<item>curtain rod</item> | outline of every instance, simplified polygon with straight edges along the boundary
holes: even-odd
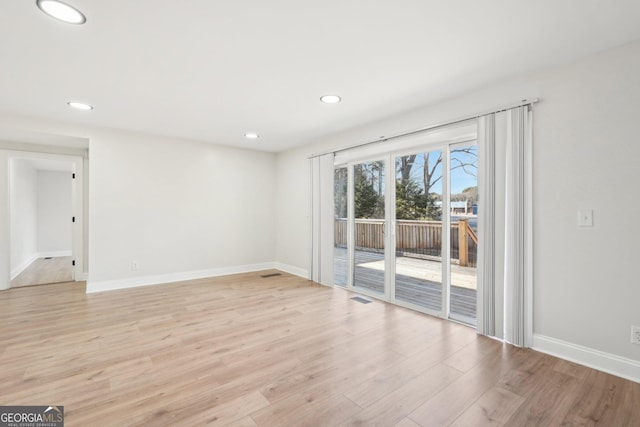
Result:
[[[524,99],[519,102],[498,108],[493,109],[461,118],[450,121],[439,123],[415,130],[378,139],[346,147],[310,155],[307,159],[311,159],[332,153],[336,153],[373,144],[383,142],[432,130],[439,128],[456,124],[490,114],[498,113],[523,106],[533,104],[539,102],[539,98],[534,98],[532,99]]]

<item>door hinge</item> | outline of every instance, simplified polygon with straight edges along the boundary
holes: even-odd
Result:
[[[75,217],[76,216],[72,217],[72,222],[75,223]]]
[[[76,265],[76,261],[74,260],[72,260],[72,266],[75,266]]]
[[[74,173],[72,173],[72,179],[75,179],[76,178],[76,174]]]

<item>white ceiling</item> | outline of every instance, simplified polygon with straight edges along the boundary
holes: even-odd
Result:
[[[636,0],[383,0],[240,0],[223,2],[214,0],[152,1],[110,0],[64,0],[82,10],[88,19],[84,26],[66,25],[43,14],[32,0],[4,0],[0,16],[0,110],[68,122],[103,126],[276,152],[327,135],[416,108],[511,77],[576,59],[582,56],[640,38],[640,1]],[[75,111],[66,106],[68,100],[80,100],[96,106],[92,112]],[[322,94],[340,94],[344,102],[328,106],[318,101]],[[249,131],[262,135],[256,142],[242,136]]]
[[[50,145],[67,147],[85,149],[89,147],[89,139],[63,135],[59,135],[48,133],[37,132],[29,130],[2,127],[0,130],[0,141],[5,142],[12,142],[33,144],[42,145]]]

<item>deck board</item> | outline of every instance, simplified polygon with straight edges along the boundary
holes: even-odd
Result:
[[[441,275],[441,263],[437,261],[402,257],[398,257],[396,267],[396,299],[436,311],[441,311],[442,286],[439,282]],[[451,313],[475,319],[476,313],[475,268],[464,268],[452,265],[452,284],[450,293],[451,303]],[[355,250],[355,271],[354,286],[382,295],[384,291],[384,254],[375,252]],[[346,286],[347,271],[347,250],[343,248],[335,248],[334,267],[335,285]]]

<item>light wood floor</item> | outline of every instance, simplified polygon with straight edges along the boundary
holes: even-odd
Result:
[[[484,425],[535,426],[571,425],[640,426],[640,385],[530,350],[516,348],[477,335],[472,329],[378,301],[365,305],[350,299],[348,291],[324,287],[290,275],[262,278],[255,273],[195,281],[86,295],[82,286],[67,284],[11,289],[0,293],[0,402],[4,405],[64,405],[67,426],[188,426],[211,425],[259,426],[480,426]]]
[[[40,258],[33,262],[22,272],[9,283],[12,288],[19,287],[54,283],[69,282],[73,280],[72,269],[72,256],[64,257]]]

